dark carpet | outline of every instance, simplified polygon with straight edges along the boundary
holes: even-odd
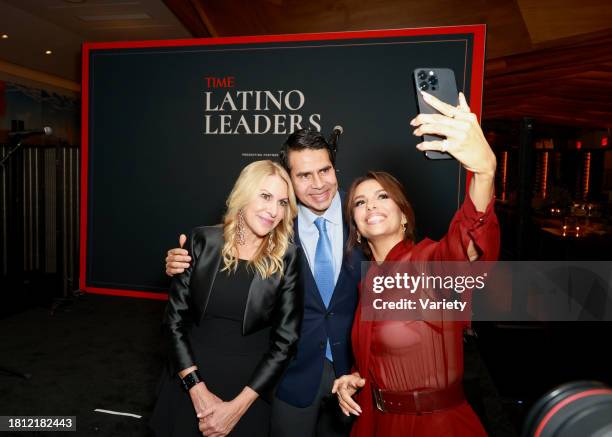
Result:
[[[0,370],[0,415],[49,415],[76,416],[77,432],[32,432],[0,433],[1,437],[12,435],[17,437],[36,436],[86,436],[135,437],[151,435],[147,423],[156,399],[157,386],[166,357],[160,329],[160,323],[165,302],[131,298],[94,295],[83,295],[52,311],[46,308],[31,308],[0,320],[0,368],[8,368],[32,375],[29,379],[19,378]],[[466,347],[466,396],[493,437],[516,437],[515,431],[507,419],[497,392],[473,342],[467,342]],[[141,419],[95,412],[95,408],[139,415]]]
[[[49,309],[33,308],[0,321],[0,368],[8,368],[32,375],[30,379],[22,379],[0,371],[0,415],[55,415],[76,416],[77,432],[39,432],[16,432],[16,436],[40,435],[117,436],[150,436],[146,423],[155,401],[157,384],[160,377],[165,355],[161,343],[160,322],[165,302],[161,301],[92,295],[83,295],[68,306],[51,313]],[[143,419],[93,412],[96,408],[142,415]],[[3,437],[11,433],[0,433]]]

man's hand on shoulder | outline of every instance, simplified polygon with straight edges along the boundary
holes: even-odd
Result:
[[[185,234],[181,234],[179,238],[179,247],[171,249],[167,252],[166,263],[166,275],[171,276],[183,273],[189,266],[191,259],[187,250],[183,248],[187,238]]]

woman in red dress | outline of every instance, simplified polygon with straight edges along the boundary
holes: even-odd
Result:
[[[466,322],[434,321],[361,321],[361,307],[357,307],[352,336],[356,365],[355,373],[336,379],[333,389],[344,413],[358,416],[351,433],[351,437],[394,436],[487,436],[480,421],[464,398],[462,388],[463,366],[463,332]],[[401,185],[393,176],[382,172],[372,172],[354,182],[347,196],[347,211],[351,217],[349,247],[360,246],[371,259],[379,263],[386,261],[491,261],[496,259],[499,251],[499,226],[493,210],[493,187],[496,159],[462,94],[459,106],[455,108],[423,93],[427,102],[439,111],[440,115],[419,114],[411,123],[415,128],[414,135],[433,134],[447,137],[444,141],[426,142],[416,146],[421,150],[442,150],[451,154],[473,174],[465,201],[452,220],[447,235],[438,242],[427,239],[415,244],[413,240],[414,214]]]

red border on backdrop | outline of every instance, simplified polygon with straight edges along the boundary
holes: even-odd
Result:
[[[82,96],[81,173],[80,247],[80,273],[79,286],[81,290],[89,293],[163,300],[167,300],[167,294],[95,287],[86,286],[87,211],[88,203],[88,148],[89,128],[88,124],[89,108],[89,51],[107,49],[222,45],[267,43],[365,39],[410,36],[467,34],[474,35],[470,87],[470,108],[481,120],[482,101],[482,87],[484,76],[484,64],[486,25],[477,25],[381,30],[296,34],[190,39],[84,43],[82,55]],[[472,174],[468,173],[466,180],[466,192]]]

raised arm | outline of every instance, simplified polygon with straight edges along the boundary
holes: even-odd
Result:
[[[416,146],[420,151],[433,150],[447,152],[454,156],[472,175],[468,192],[464,203],[451,222],[448,233],[438,246],[440,259],[452,259],[456,260],[467,259],[471,261],[496,259],[499,251],[499,225],[493,211],[494,178],[496,166],[496,159],[478,123],[476,115],[471,112],[463,94],[459,93],[459,105],[455,108],[426,93],[422,92],[423,97],[426,102],[440,112],[440,114],[420,114],[410,122],[415,128],[414,135],[420,136],[430,134],[446,137],[442,140],[423,142]]]

